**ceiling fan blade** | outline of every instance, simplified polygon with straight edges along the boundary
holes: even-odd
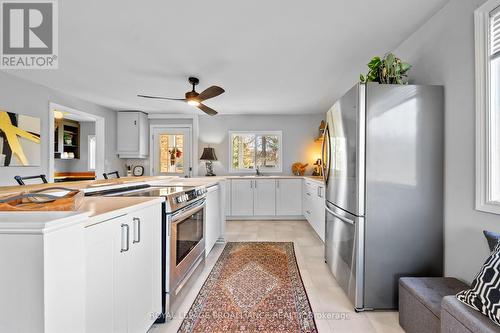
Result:
[[[211,116],[218,114],[218,112],[205,105],[200,103],[198,107],[197,105],[198,108],[207,114]]]
[[[166,100],[181,101],[185,101],[185,99],[179,99],[163,97],[154,96],[142,95],[138,94],[140,95],[136,95],[139,97],[153,99],[161,99]]]
[[[211,86],[200,93],[197,97],[200,101],[206,100],[217,96],[225,92],[226,91],[222,88],[217,86]]]

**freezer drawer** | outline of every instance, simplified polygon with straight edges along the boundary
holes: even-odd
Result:
[[[325,250],[325,261],[340,286],[354,305],[356,309],[363,310],[363,262],[364,249],[363,251],[364,218],[352,215],[327,202],[325,208],[326,221]]]

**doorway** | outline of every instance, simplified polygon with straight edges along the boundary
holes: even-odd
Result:
[[[95,179],[104,172],[105,152],[105,119],[96,115],[85,112],[54,103],[49,103],[49,159],[48,178],[51,182],[56,181],[85,180],[92,174]]]
[[[192,127],[162,127],[152,127],[152,143],[151,141],[152,152],[151,175],[158,176],[163,175],[185,177],[192,177]]]

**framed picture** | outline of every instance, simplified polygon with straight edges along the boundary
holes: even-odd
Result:
[[[0,110],[0,166],[8,167],[21,166],[40,166],[41,160],[41,144],[40,140],[41,124],[40,118],[33,117],[4,111]]]

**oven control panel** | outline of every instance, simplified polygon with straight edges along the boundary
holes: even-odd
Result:
[[[173,206],[177,206],[174,208],[179,208],[180,206],[184,206],[185,204],[195,200],[198,198],[205,196],[207,192],[207,189],[203,187],[199,187],[201,188],[195,188],[176,194],[174,194],[171,200],[173,201]]]

